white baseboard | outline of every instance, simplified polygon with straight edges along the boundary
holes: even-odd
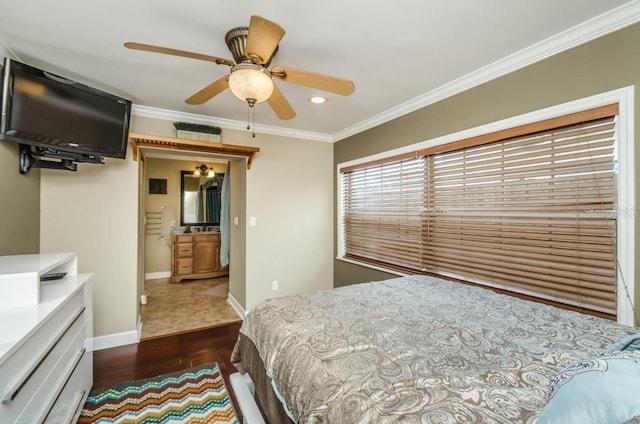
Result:
[[[265,422],[254,398],[255,390],[253,383],[248,374],[242,375],[237,372],[230,375],[230,382],[233,388],[235,395],[243,416],[243,424],[265,424]]]
[[[228,298],[227,300],[236,312],[237,312],[241,319],[244,319],[246,312],[244,308],[240,304],[231,293],[228,293]]]
[[[142,324],[139,319],[137,330],[119,333],[103,336],[93,337],[89,343],[92,351],[105,349],[122,346],[130,344],[134,344],[139,342],[142,328]]]
[[[167,271],[163,272],[145,273],[145,280],[160,279],[169,278],[171,277],[171,273],[170,271]]]

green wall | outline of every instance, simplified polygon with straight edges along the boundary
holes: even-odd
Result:
[[[431,105],[379,126],[340,141],[334,145],[334,166],[340,163],[482,125],[608,91],[632,85],[640,86],[640,24],[636,24],[569,50]],[[364,281],[378,280],[391,275],[341,261],[336,259],[334,274],[336,287]],[[640,136],[640,110],[637,90],[635,96],[635,143],[637,147]],[[640,305],[640,284],[635,283],[636,305]],[[640,227],[636,222],[635,252],[640,252],[640,247],[637,241]],[[636,199],[638,194],[640,173],[636,172]],[[634,163],[638,163],[640,149],[636,149]],[[640,281],[638,277],[640,267],[636,267],[635,282]]]

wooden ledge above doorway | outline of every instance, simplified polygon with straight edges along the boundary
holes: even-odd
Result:
[[[256,147],[242,146],[183,139],[134,133],[130,133],[129,137],[131,141],[133,149],[133,160],[137,161],[139,147],[151,147],[156,148],[189,151],[247,157],[247,171],[251,168],[252,161],[255,155],[261,150]]]

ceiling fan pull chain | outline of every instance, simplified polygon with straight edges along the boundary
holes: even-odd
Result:
[[[248,130],[252,129],[252,137],[255,138],[255,108],[251,106],[252,105],[248,103],[247,116],[247,125],[246,129]]]

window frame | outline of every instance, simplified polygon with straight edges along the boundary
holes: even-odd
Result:
[[[617,321],[623,324],[633,326],[635,321],[634,309],[635,303],[635,222],[636,213],[634,155],[634,86],[629,86],[509,118],[421,142],[338,164],[336,168],[337,188],[337,260],[397,275],[406,275],[402,273],[363,262],[345,258],[342,205],[342,169],[401,155],[409,155],[418,150],[429,149],[462,140],[562,116],[613,103],[618,103],[619,113],[616,119],[616,138],[615,142],[618,178],[617,199],[618,208],[617,237],[618,266],[617,273]]]

